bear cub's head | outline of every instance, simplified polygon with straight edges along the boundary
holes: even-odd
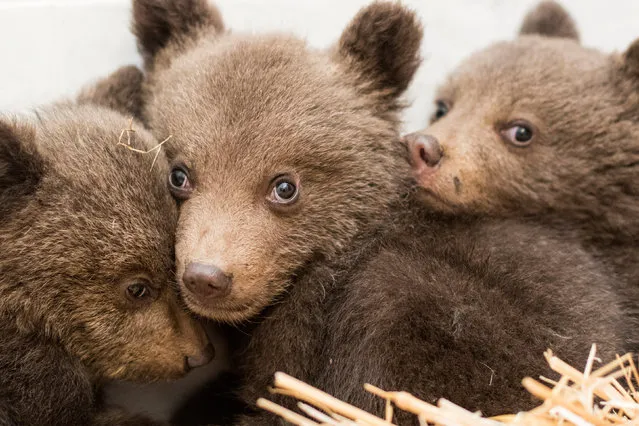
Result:
[[[515,41],[497,43],[474,54],[460,64],[438,91],[430,127],[404,137],[410,148],[415,179],[422,188],[422,198],[433,207],[443,211],[498,215],[543,214],[551,212],[623,229],[623,217],[637,217],[636,198],[639,193],[639,60],[639,42],[635,42],[623,55],[607,55],[579,44],[577,30],[571,18],[556,2],[543,2],[527,16]]]
[[[134,5],[134,29],[149,72],[148,95],[144,116],[156,136],[173,134],[167,150],[173,165],[168,184],[181,203],[176,248],[177,274],[187,304],[195,312],[218,320],[234,322],[254,316],[284,291],[298,271],[313,260],[332,258],[356,235],[386,214],[389,205],[399,199],[410,172],[398,135],[400,100],[418,65],[422,28],[413,13],[394,3],[377,2],[361,11],[345,30],[336,46],[328,51],[312,50],[301,39],[281,34],[254,36],[224,33],[219,13],[204,0],[135,0]]]
[[[146,381],[181,377],[188,369],[210,361],[212,349],[201,325],[188,314],[178,298],[174,282],[173,250],[178,208],[164,185],[169,166],[162,152],[151,166],[155,151],[144,156],[118,144],[120,133],[130,125],[128,119],[108,109],[68,104],[55,106],[38,112],[37,119],[0,118],[0,278],[0,319],[13,322],[20,333],[59,343],[71,355],[80,359],[94,379],[120,379]],[[145,151],[158,145],[153,137],[136,124],[135,133],[128,133],[133,148]],[[121,142],[126,145],[129,140],[125,131]]]

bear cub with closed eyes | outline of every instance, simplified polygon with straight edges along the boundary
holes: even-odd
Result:
[[[421,188],[422,199],[433,209],[446,212],[503,217],[525,217],[554,227],[561,232],[576,235],[590,251],[610,263],[620,276],[639,286],[639,39],[622,54],[607,54],[581,45],[575,24],[566,11],[555,2],[543,2],[527,15],[516,40],[497,43],[470,56],[452,72],[437,94],[436,107],[430,127],[404,137],[410,148],[415,177]]]
[[[429,401],[442,396],[467,407],[495,414],[529,408],[533,403],[519,381],[526,375],[549,374],[542,354],[548,347],[575,364],[585,362],[591,343],[598,342],[604,360],[625,349],[624,336],[633,323],[624,319],[622,305],[606,270],[571,241],[556,241],[554,232],[511,221],[475,221],[434,215],[410,201],[411,170],[399,136],[401,97],[418,66],[422,28],[415,14],[396,2],[374,2],[355,16],[331,50],[312,50],[302,40],[286,34],[249,35],[224,31],[218,12],[204,0],[134,0],[134,28],[145,62],[143,118],[158,140],[173,135],[166,145],[171,167],[167,183],[180,205],[176,246],[177,278],[186,304],[199,315],[241,327],[245,341],[238,341],[232,356],[241,379],[240,398],[254,409],[259,396],[266,396],[275,371],[283,371],[376,414],[384,413],[384,402],[362,390],[366,381],[387,389],[403,389]],[[280,425],[282,420],[258,410],[239,415],[236,425]],[[398,412],[398,424],[411,424],[409,419]],[[273,397],[290,407],[290,399]]]

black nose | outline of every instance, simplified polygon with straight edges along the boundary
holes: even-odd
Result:
[[[215,266],[201,263],[190,263],[187,266],[183,275],[183,281],[186,287],[196,296],[206,298],[217,298],[226,296],[230,293],[232,284],[232,278],[224,273],[221,269]]]
[[[440,145],[437,139],[430,135],[426,135],[419,133],[412,133],[404,136],[404,140],[408,147],[410,154],[412,163],[415,168],[425,164],[429,167],[434,167],[440,162],[443,153]]]
[[[199,354],[190,356],[187,357],[186,362],[190,369],[199,367],[203,366],[207,364],[214,358],[215,352],[213,345],[209,343]]]

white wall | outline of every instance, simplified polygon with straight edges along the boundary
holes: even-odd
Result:
[[[119,65],[139,62],[133,37],[128,33],[130,0],[0,0],[0,110],[20,110],[67,95],[71,95],[84,83],[107,73]],[[434,87],[451,68],[465,55],[495,40],[513,37],[525,11],[535,4],[537,0],[403,0],[406,4],[418,11],[427,26],[423,51],[426,59],[408,96],[414,106],[406,112],[407,130],[413,130],[423,126],[429,113]],[[276,30],[292,31],[306,38],[312,46],[323,47],[332,43],[353,14],[370,0],[217,0],[228,26],[236,31],[258,32]],[[607,50],[623,50],[639,33],[639,0],[563,0],[563,4],[572,12],[580,26],[584,43]]]

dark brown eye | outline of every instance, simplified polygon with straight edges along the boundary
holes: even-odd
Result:
[[[149,302],[155,299],[158,293],[157,289],[153,287],[150,281],[143,277],[138,277],[126,280],[122,283],[124,294],[130,303],[131,302],[136,304]]]
[[[180,169],[177,169],[172,171],[170,177],[170,181],[171,185],[177,188],[182,188],[188,184],[188,179],[187,175],[184,171]]]
[[[282,175],[274,180],[271,185],[271,189],[267,198],[272,203],[282,205],[289,205],[295,203],[299,197],[299,184],[294,177],[287,175]]]
[[[275,188],[275,195],[278,200],[283,202],[287,202],[291,200],[295,195],[297,191],[295,184],[287,181],[282,181],[277,184]]]
[[[180,199],[184,199],[188,198],[193,189],[191,183],[189,179],[189,174],[188,170],[185,166],[181,165],[175,165],[172,169],[169,175],[169,188],[175,197]]]
[[[435,111],[433,115],[432,122],[436,121],[442,118],[446,115],[447,115],[450,109],[449,105],[446,102],[441,100],[437,100],[436,102],[436,106]]]
[[[133,299],[141,299],[149,295],[149,289],[144,285],[139,283],[135,283],[127,287],[127,295]]]
[[[503,136],[506,140],[514,145],[523,147],[529,145],[533,140],[535,135],[535,131],[532,125],[528,123],[524,122],[518,122],[511,125],[507,128],[501,132]]]

